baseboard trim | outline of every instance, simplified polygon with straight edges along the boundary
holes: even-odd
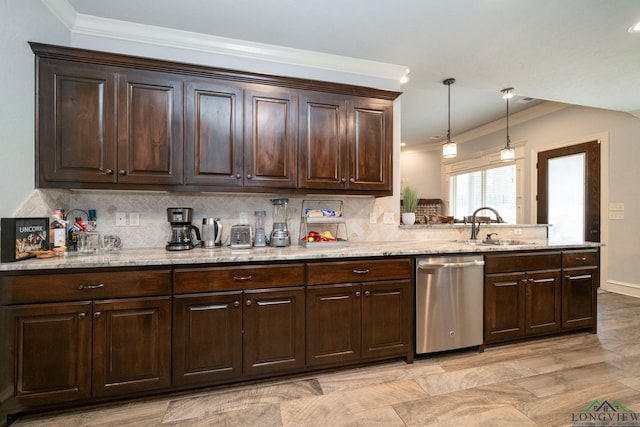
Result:
[[[602,289],[607,291],[635,297],[640,298],[640,285],[636,284],[609,280],[602,287]]]

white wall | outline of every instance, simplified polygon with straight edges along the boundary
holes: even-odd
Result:
[[[2,58],[0,63],[0,194],[2,201],[0,205],[0,217],[12,217],[18,206],[33,192],[35,180],[34,157],[34,56],[27,42],[34,41],[64,45],[68,45],[70,40],[69,31],[38,1],[30,0],[26,1],[2,0],[0,4],[0,50]]]
[[[417,188],[419,198],[436,199],[443,199],[441,192],[441,187],[442,175],[441,168],[442,164],[441,151],[438,146],[438,149],[402,149],[400,156],[400,179],[402,185],[411,185]]]

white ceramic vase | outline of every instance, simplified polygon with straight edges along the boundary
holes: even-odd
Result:
[[[406,212],[402,213],[402,223],[405,225],[412,225],[414,224],[416,219],[415,212]]]

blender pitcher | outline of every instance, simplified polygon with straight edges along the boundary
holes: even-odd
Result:
[[[288,198],[280,198],[276,199],[272,199],[271,201],[273,205],[273,229],[270,238],[270,246],[275,247],[282,247],[290,245],[290,236],[287,223],[288,219]]]

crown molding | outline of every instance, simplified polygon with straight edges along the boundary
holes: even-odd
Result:
[[[261,43],[240,40],[199,33],[104,18],[77,13],[67,0],[41,0],[52,12],[59,19],[68,27],[73,34],[93,37],[113,39],[152,45],[211,53],[320,69],[386,79],[398,82],[410,71],[407,66],[379,62]]]

